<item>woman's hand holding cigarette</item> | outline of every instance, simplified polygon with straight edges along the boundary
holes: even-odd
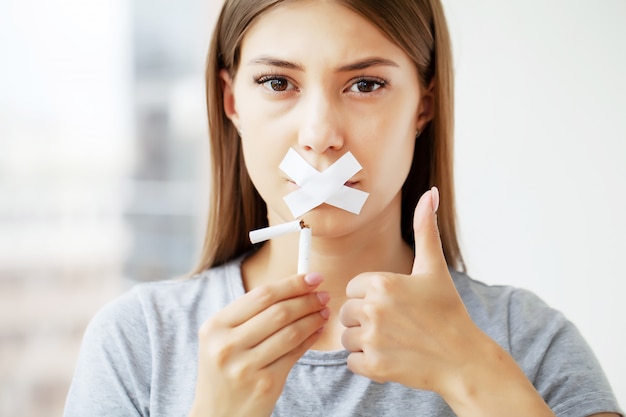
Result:
[[[327,293],[314,291],[322,281],[322,276],[313,273],[305,276],[298,275],[256,288],[230,304],[203,324],[199,332],[199,353],[198,374],[194,404],[190,416],[195,417],[229,417],[270,416],[281,393],[288,374],[295,363],[316,341],[327,320],[329,311],[325,306],[330,298]]]

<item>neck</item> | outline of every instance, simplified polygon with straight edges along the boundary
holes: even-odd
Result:
[[[352,278],[363,272],[389,272],[410,274],[414,254],[401,236],[399,225],[399,209],[397,216],[380,216],[378,220],[340,237],[326,237],[314,235],[311,244],[310,271],[322,273],[325,282],[318,289],[330,292],[331,297],[345,298],[345,287]],[[247,290],[294,274],[297,268],[298,248],[298,234],[294,233],[268,241],[254,254],[246,260],[243,266],[244,283]]]

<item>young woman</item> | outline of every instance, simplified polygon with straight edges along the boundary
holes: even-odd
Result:
[[[202,262],[192,279],[140,285],[105,308],[94,318],[87,332],[66,408],[66,416],[441,416],[617,416],[621,411],[594,356],[573,325],[529,292],[511,288],[486,286],[465,276],[455,230],[452,160],[453,94],[451,48],[440,0],[226,0],[209,53],[206,77],[213,164],[213,199]],[[252,230],[294,221],[294,217],[311,226],[312,234],[309,274],[295,274],[298,255],[298,233],[289,234],[252,246],[247,233]],[[295,216],[285,196],[322,193],[296,177],[306,172],[320,190],[333,183],[338,194],[367,196],[358,209],[350,211],[325,195],[318,204]],[[334,173],[346,154],[358,161],[360,168],[341,179]],[[295,150],[296,173],[287,172],[281,163]]]

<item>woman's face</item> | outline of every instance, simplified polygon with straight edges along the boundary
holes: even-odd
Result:
[[[431,96],[421,91],[415,66],[407,55],[366,19],[343,6],[328,1],[298,1],[282,5],[261,16],[248,30],[241,45],[239,67],[233,80],[223,71],[226,113],[242,134],[242,145],[249,175],[267,205],[270,225],[294,220],[282,197],[298,188],[278,167],[289,148],[293,148],[311,165],[322,172],[350,150],[364,168],[352,177],[346,185],[368,192],[369,196],[359,216],[325,204],[302,216],[312,227],[315,235],[332,237],[348,233],[361,225],[400,217],[400,191],[411,166],[416,130],[424,125],[429,118]]]

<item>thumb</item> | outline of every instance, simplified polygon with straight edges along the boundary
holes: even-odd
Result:
[[[432,187],[429,191],[425,192],[420,199],[415,209],[413,222],[415,243],[415,257],[413,265],[412,274],[431,272],[435,269],[442,267],[446,268],[446,263],[442,248],[442,244],[437,223],[437,212],[439,205],[439,192],[437,187]]]

